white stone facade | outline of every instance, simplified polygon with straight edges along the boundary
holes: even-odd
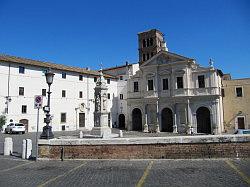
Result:
[[[145,132],[152,131],[161,131],[185,133],[185,132],[204,133],[210,134],[212,133],[217,134],[223,131],[222,107],[221,86],[221,80],[220,71],[211,66],[207,68],[201,67],[193,60],[176,54],[165,51],[161,51],[152,58],[142,64],[139,71],[128,80],[128,97],[127,101],[128,109],[128,115],[127,128],[130,130],[144,130]],[[204,122],[209,114],[210,123]],[[203,113],[207,108],[207,113],[203,117]],[[200,84],[198,81],[198,76],[200,76]],[[163,80],[165,78],[165,85],[164,85]],[[206,107],[199,110],[200,107]],[[199,118],[197,123],[197,114]],[[179,78],[181,80],[177,83]]]
[[[110,68],[103,70],[107,83],[107,91],[108,97],[107,106],[109,114],[109,126],[123,129],[134,130],[138,130],[147,132],[152,131],[164,131],[176,133],[196,133],[217,134],[224,131],[223,122],[223,112],[221,92],[221,72],[213,67],[212,63],[206,68],[200,66],[192,59],[163,50],[167,47],[158,52],[153,50],[161,43],[154,41],[159,31],[153,30],[146,33],[141,33],[139,42],[145,42],[149,41],[149,45],[138,44],[142,57],[146,55],[148,60],[139,63]],[[30,132],[36,131],[37,109],[34,109],[34,95],[42,95],[42,89],[48,89],[46,82],[44,72],[50,68],[55,74],[54,81],[51,87],[51,108],[52,122],[51,124],[53,131],[85,129],[91,130],[94,126],[94,120],[95,100],[94,95],[95,81],[99,74],[98,71],[92,71],[81,68],[74,68],[67,66],[55,64],[8,56],[0,55],[0,80],[1,84],[0,95],[0,112],[6,114],[8,122],[12,119],[15,122],[21,122],[27,124],[27,130]],[[44,125],[44,112],[40,110],[39,132]],[[47,100],[47,92],[43,99],[43,106],[46,106]],[[161,38],[163,42],[165,38]]]
[[[51,124],[53,131],[69,130],[68,131],[79,129],[79,113],[84,114],[85,117],[84,122],[84,128],[91,130],[94,125],[94,97],[95,77],[98,77],[98,73],[96,70],[96,75],[64,70],[64,65],[61,69],[52,68],[52,70],[55,74],[53,83],[51,86],[51,108],[52,122]],[[44,66],[26,65],[26,59],[23,59],[23,63],[17,63],[10,60],[0,60],[0,80],[1,84],[0,95],[0,110],[1,114],[6,114],[6,108],[8,108],[7,119],[8,123],[11,118],[14,122],[18,122],[21,120],[26,120],[28,124],[26,129],[30,132],[36,131],[37,117],[37,109],[34,109],[34,95],[42,95],[42,89],[46,89],[46,93],[48,90],[48,86],[45,78],[44,71],[50,67],[45,68],[43,62],[38,62]],[[112,103],[117,103],[117,79],[114,77],[109,77],[110,81],[107,85],[110,98],[108,101],[108,111],[117,111],[117,105]],[[41,109],[40,112],[39,131],[42,131],[42,127],[45,125],[44,120],[45,116],[43,111]],[[114,121],[116,121],[116,115],[111,115],[110,120],[110,125]],[[47,105],[47,93],[43,98],[43,106]],[[19,93],[19,87],[23,87],[24,91],[23,95]],[[24,66],[24,73],[19,73],[19,68]],[[66,119],[61,120],[61,114],[66,113]],[[66,92],[65,97],[62,96],[62,89]],[[62,78],[62,72],[66,74],[66,78]],[[25,111],[22,111],[22,106],[26,107]],[[82,75],[82,80],[79,80],[79,75]],[[10,98],[8,103],[6,97]],[[80,92],[82,92],[82,95],[80,99]]]

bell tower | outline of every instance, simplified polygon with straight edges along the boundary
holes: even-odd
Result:
[[[138,33],[138,38],[139,62],[140,66],[141,64],[149,59],[159,52],[163,50],[165,51],[169,51],[168,50],[166,46],[166,42],[165,42],[163,34],[158,30],[157,29],[154,29],[150,30]]]

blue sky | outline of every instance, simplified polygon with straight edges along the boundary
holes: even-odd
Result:
[[[206,66],[208,65],[209,58],[213,58],[215,67],[222,69],[224,73],[231,73],[234,78],[239,78],[250,77],[250,0],[211,0],[207,1],[199,0],[158,0],[156,5],[153,1],[127,0],[123,1],[113,0],[95,0],[89,1],[73,0],[69,1],[55,0],[44,0],[40,1],[28,0],[0,0],[0,53],[47,61],[74,66],[83,67],[89,67],[92,69],[99,69],[99,64],[103,63],[104,67],[108,67],[125,64],[125,61],[132,63],[138,62],[138,54],[137,33],[149,29],[156,28],[160,30],[165,34],[165,38],[169,51],[183,55],[191,58],[195,58],[199,64]]]

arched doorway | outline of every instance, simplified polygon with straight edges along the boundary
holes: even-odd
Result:
[[[164,132],[173,132],[173,114],[171,110],[172,109],[166,108],[165,107],[162,111],[161,116],[161,131]]]
[[[141,110],[137,108],[135,108],[134,110],[133,108],[132,115],[132,130],[138,131],[142,131],[142,117]]]
[[[23,119],[19,120],[19,123],[21,123],[25,125],[25,129],[27,133],[28,131],[28,120],[26,119]]]
[[[196,112],[197,122],[197,133],[202,133],[211,134],[211,127],[210,112],[208,108],[204,107],[199,107],[201,108],[198,108]]]
[[[125,129],[125,115],[124,114],[120,114],[119,117],[119,128],[121,129]]]

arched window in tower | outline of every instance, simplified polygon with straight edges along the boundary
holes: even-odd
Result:
[[[153,46],[153,38],[150,38],[150,46]]]
[[[146,47],[146,39],[143,39],[143,47]]]
[[[147,42],[147,47],[151,46],[150,45],[150,41],[148,37]]]

